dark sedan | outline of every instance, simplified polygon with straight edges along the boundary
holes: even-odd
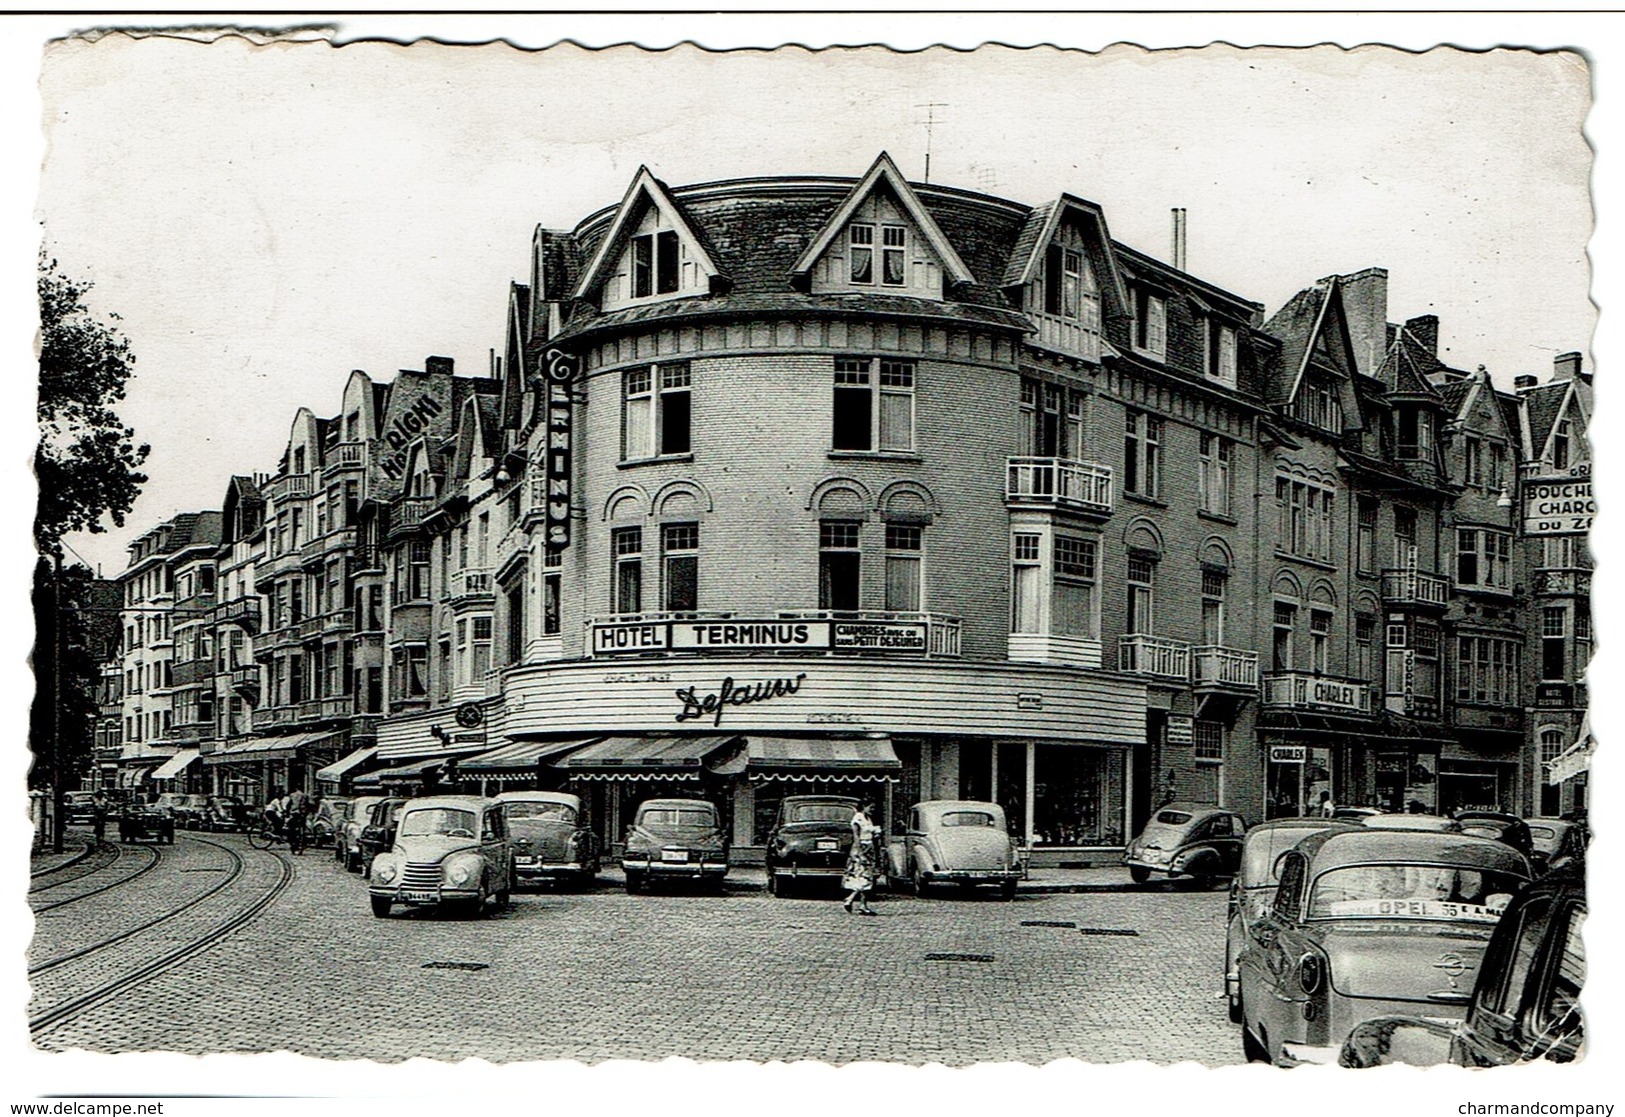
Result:
[[[1531,857],[1533,849],[1530,827],[1519,817],[1508,813],[1485,810],[1459,810],[1453,816],[1462,828],[1462,832],[1503,842],[1527,857]]]
[[[1170,803],[1158,809],[1138,836],[1127,846],[1123,859],[1135,884],[1144,884],[1157,872],[1171,879],[1181,877],[1189,879],[1199,888],[1210,888],[1215,878],[1234,876],[1238,866],[1245,824],[1240,815],[1226,809],[1205,804]]]
[[[1550,872],[1582,872],[1587,836],[1585,825],[1579,821],[1560,818],[1534,817],[1524,820],[1529,828],[1532,842],[1531,863],[1538,876]]]
[[[175,837],[175,824],[173,816],[167,808],[154,804],[132,803],[125,804],[119,815],[118,822],[119,841],[125,843],[140,840],[152,840],[174,845]]]
[[[388,798],[374,806],[365,826],[360,831],[357,842],[363,874],[369,879],[372,860],[379,854],[392,848],[395,841],[398,817],[407,800],[400,798]]]
[[[843,874],[853,839],[852,820],[859,806],[856,798],[827,795],[794,795],[782,799],[776,823],[766,846],[767,891],[782,896],[803,883],[838,883]]]

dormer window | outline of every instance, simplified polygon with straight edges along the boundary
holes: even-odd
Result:
[[[1306,377],[1296,396],[1293,406],[1293,417],[1314,427],[1334,433],[1341,433],[1343,428],[1343,417],[1341,403],[1336,386],[1330,378],[1310,375]]]
[[[679,238],[675,231],[664,230],[633,237],[631,242],[632,264],[632,294],[635,299],[657,294],[668,294],[677,291],[679,284]]]
[[[1432,414],[1417,407],[1402,407],[1398,416],[1399,432],[1397,454],[1398,460],[1419,461],[1430,461],[1433,453]]]
[[[887,286],[905,286],[907,281],[906,259],[908,231],[906,226],[890,224],[879,225],[881,258],[880,283]],[[849,277],[853,284],[870,285],[875,283],[876,224],[857,222],[849,225]]]
[[[1555,470],[1566,470],[1570,463],[1570,423],[1567,419],[1557,422],[1552,439],[1552,465]]]
[[[1135,346],[1141,353],[1164,360],[1166,352],[1166,303],[1163,297],[1141,288],[1136,294]]]
[[[1237,339],[1235,328],[1212,320],[1208,330],[1207,359],[1207,375],[1227,385],[1235,386],[1237,378]]]

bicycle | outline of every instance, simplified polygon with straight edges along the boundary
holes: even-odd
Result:
[[[248,828],[247,837],[250,847],[259,850],[269,850],[278,845],[288,846],[291,852],[302,853],[312,842],[313,837],[312,828],[308,820],[303,822],[303,841],[296,846],[281,829],[268,819],[262,818]]]

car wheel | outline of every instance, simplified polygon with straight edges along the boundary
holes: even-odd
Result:
[[[1017,887],[1015,881],[1005,881],[1000,884],[999,894],[1002,900],[1007,901],[1013,901],[1016,895]]]
[[[498,910],[505,910],[509,905],[511,897],[511,890],[507,886],[495,892],[495,899]]]
[[[372,912],[375,917],[384,918],[389,915],[393,904],[388,899],[374,896],[370,898]]]
[[[625,891],[629,894],[638,894],[644,886],[640,875],[630,871],[625,874]]]
[[[1129,871],[1131,879],[1135,885],[1143,885],[1148,882],[1150,875],[1150,870],[1140,866],[1130,866]]]

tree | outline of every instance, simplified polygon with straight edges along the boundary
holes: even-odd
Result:
[[[41,554],[59,555],[61,537],[72,531],[105,532],[104,518],[121,527],[147,477],[138,471],[150,448],[134,443],[134,431],[123,424],[113,407],[123,396],[136,359],[119,329],[117,313],[98,319],[83,301],[92,284],[67,277],[42,250],[38,266],[41,334],[38,418],[42,433],[35,464],[40,493],[35,526],[36,541]]]
[[[33,600],[37,625],[33,665],[37,687],[30,713],[30,738],[36,760],[28,775],[29,789],[71,788],[88,770],[92,759],[100,670],[97,657],[111,643],[104,630],[117,627],[115,610],[96,598],[91,571],[81,564],[59,569],[42,556],[34,571]]]

